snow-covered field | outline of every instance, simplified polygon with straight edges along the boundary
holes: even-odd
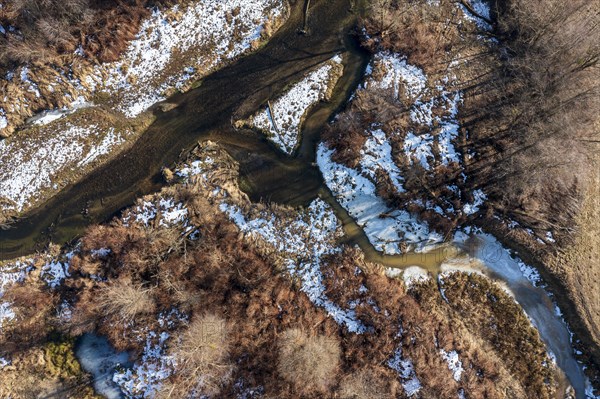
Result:
[[[286,11],[283,0],[204,0],[194,2],[185,6],[176,6],[166,10],[155,10],[150,18],[143,23],[136,39],[131,42],[121,60],[115,63],[104,66],[98,71],[98,75],[106,74],[107,78],[99,89],[116,96],[120,99],[116,107],[130,117],[134,117],[155,103],[164,99],[168,90],[182,87],[189,81],[211,72],[222,63],[235,58],[251,50],[254,42],[260,40],[266,22],[283,17]]]
[[[337,81],[341,67],[341,56],[336,56],[309,73],[301,80],[295,84],[282,95],[270,103],[270,107],[266,107],[248,119],[247,124],[264,132],[275,145],[284,152],[291,155],[299,144],[302,124],[308,110],[318,102],[327,98],[329,93]]]
[[[105,128],[94,125],[86,126],[80,123],[59,121],[57,125],[45,126],[18,137],[13,137],[0,141],[0,210],[20,212],[30,203],[35,201],[42,191],[47,190],[55,191],[74,181],[81,170],[112,151],[115,147],[123,143],[133,132],[127,130],[119,131],[111,127]],[[60,174],[68,178],[55,178]]]

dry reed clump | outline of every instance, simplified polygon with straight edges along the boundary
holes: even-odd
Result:
[[[341,351],[339,342],[336,338],[319,335],[310,335],[297,328],[285,330],[278,340],[279,348],[279,356],[277,366],[278,373],[285,379],[293,384],[297,392],[303,395],[314,393],[326,393],[335,383],[340,363],[340,357]]]
[[[442,62],[452,50],[460,41],[459,33],[455,26],[459,15],[453,2],[447,1],[442,1],[437,5],[430,4],[425,0],[408,1],[394,0],[376,0],[371,3],[370,13],[361,21],[367,34],[363,41],[364,46],[373,52],[387,50],[406,55],[410,63],[420,66],[428,73],[445,67]]]
[[[181,343],[172,351],[176,361],[176,368],[174,376],[168,383],[163,386],[157,398],[186,398],[191,396],[214,395],[219,393],[222,386],[226,385],[234,367],[233,363],[229,359],[229,354],[231,342],[229,330],[226,321],[222,317],[212,314],[207,314],[193,320],[181,338]]]
[[[362,368],[349,374],[343,378],[340,384],[338,394],[343,399],[372,399],[395,398],[400,391],[399,383],[395,380],[386,379],[385,370],[381,370],[381,365],[376,367]]]
[[[100,290],[98,302],[99,306],[107,313],[115,316],[125,321],[129,321],[142,314],[154,313],[156,306],[153,296],[153,290],[149,288],[145,288],[142,284],[132,282],[125,279],[120,279],[115,282],[105,286]]]

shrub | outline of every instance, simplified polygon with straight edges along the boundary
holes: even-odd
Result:
[[[171,380],[163,386],[159,394],[158,398],[185,398],[191,395],[216,395],[227,381],[234,367],[229,361],[229,354],[230,340],[226,321],[222,318],[213,314],[207,314],[193,320],[183,335],[181,342],[175,349],[173,354],[177,362],[175,373]]]
[[[341,349],[338,340],[328,336],[311,336],[296,328],[285,330],[279,340],[279,357],[277,367],[282,377],[293,384],[299,394],[309,394],[317,392],[324,393],[328,391],[334,383],[339,366]]]
[[[375,369],[367,368],[360,369],[348,375],[342,379],[339,390],[340,397],[344,399],[375,399],[396,397],[399,389],[399,385],[396,381],[387,379],[384,373],[376,367]]]
[[[141,314],[153,313],[155,309],[155,303],[152,294],[152,290],[148,288],[144,288],[141,284],[136,284],[126,280],[119,280],[114,283],[101,288],[99,302],[101,308],[111,315],[115,315],[124,320],[131,320]]]

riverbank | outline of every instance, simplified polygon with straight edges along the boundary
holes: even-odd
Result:
[[[85,174],[127,150],[145,129],[154,121],[154,116],[147,109],[175,93],[188,91],[193,83],[262,46],[282,25],[289,14],[288,4],[283,1],[258,0],[252,3],[233,1],[222,7],[215,2],[197,2],[154,11],[142,24],[134,40],[130,42],[118,61],[80,69],[81,73],[70,78],[76,82],[85,82],[68,91],[58,83],[52,89],[52,93],[60,93],[74,100],[71,104],[50,112],[42,112],[40,117],[32,119],[33,127],[26,127],[1,142],[0,175],[0,224],[6,223],[43,203],[65,187],[76,182]],[[14,70],[7,84],[15,86],[11,92],[20,92],[23,96],[11,95],[11,105],[0,104],[0,114],[4,121],[2,129],[14,130],[25,117],[34,116],[29,109],[39,109],[27,103],[28,90],[34,90],[40,98],[39,87],[42,83],[35,80],[35,74],[29,77],[29,65]],[[21,108],[15,106],[21,103],[25,104],[26,114],[19,114]],[[13,76],[20,73],[21,80]]]
[[[338,3],[315,4],[308,24],[311,34],[304,36],[298,35],[297,28],[304,18],[302,7],[293,7],[288,21],[268,43],[256,52],[204,79],[194,90],[169,98],[169,106],[155,112],[156,121],[130,149],[85,177],[75,185],[68,186],[45,203],[27,213],[9,230],[2,232],[0,258],[9,259],[24,255],[36,249],[42,249],[47,241],[68,242],[81,233],[84,227],[95,221],[106,220],[141,195],[157,191],[164,182],[161,171],[164,166],[170,166],[178,160],[182,152],[189,151],[199,140],[212,139],[223,143],[243,161],[243,170],[256,171],[248,181],[257,183],[258,188],[271,187],[274,194],[277,186],[297,193],[299,202],[303,203],[320,187],[320,178],[315,168],[304,168],[311,160],[306,158],[321,126],[337,108],[342,106],[361,77],[365,64],[366,55],[358,49],[349,34],[350,29],[355,26],[356,14],[349,12],[334,12],[335,8],[349,10],[344,1]],[[343,84],[338,86],[330,103],[318,103],[315,109],[315,117],[308,121],[312,132],[302,141],[298,156],[292,159],[273,153],[273,149],[259,136],[247,130],[236,131],[231,125],[231,119],[245,119],[266,103],[272,93],[282,92],[285,87],[299,80],[309,70],[340,53],[345,53]],[[261,172],[265,163],[278,172],[267,175]],[[282,178],[282,184],[269,183],[274,175]]]
[[[586,366],[585,373],[595,387],[600,383],[600,366],[597,361],[600,357],[600,339],[597,335],[597,321],[600,316],[600,304],[595,287],[599,282],[599,272],[600,268],[597,238],[599,233],[596,221],[600,211],[598,200],[599,186],[597,177],[589,186],[581,212],[576,218],[576,224],[570,237],[566,240],[556,243],[542,244],[538,241],[532,240],[529,235],[517,235],[507,230],[504,224],[488,221],[483,228],[496,236],[505,246],[514,250],[529,264],[535,266],[540,273],[553,299],[561,310],[561,314],[573,335],[572,340],[576,358]],[[590,159],[591,166],[598,165],[598,160]]]

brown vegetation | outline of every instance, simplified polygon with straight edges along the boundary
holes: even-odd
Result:
[[[355,371],[342,379],[339,392],[340,397],[344,399],[371,399],[390,398],[397,397],[400,390],[398,382],[394,380],[385,379],[385,372],[379,367],[370,367]]]
[[[547,389],[546,378],[551,378],[549,370],[542,365],[548,361],[544,344],[540,340],[537,330],[532,328],[529,320],[518,304],[499,287],[488,280],[475,274],[467,274],[455,273],[449,276],[445,276],[443,280],[443,287],[450,306],[464,319],[477,326],[477,334],[486,339],[502,360],[504,364],[510,364],[515,377],[523,387],[528,387],[538,392],[543,392]]]
[[[148,6],[172,2],[157,0],[130,0],[120,1],[88,0],[13,0],[4,4],[0,11],[0,24],[5,27],[13,26],[15,29],[7,31],[7,35],[0,35],[0,65],[13,65],[27,63],[44,64],[48,63],[61,64],[61,58],[68,56],[80,46],[86,55],[101,62],[114,61],[126,45],[129,40],[133,39],[141,21],[149,12]]]
[[[55,315],[55,309],[58,303],[58,299],[56,294],[50,291],[45,287],[39,285],[35,286],[16,285],[11,287],[1,299],[11,304],[11,309],[16,313],[16,320],[8,325],[3,325],[1,330],[0,339],[0,354],[5,351],[9,352],[33,346],[44,340],[53,328],[53,319]]]
[[[479,154],[468,170],[475,180],[492,198],[491,204],[496,212],[534,230],[543,239],[545,231],[551,230],[564,236],[572,229],[575,215],[579,212],[583,193],[593,171],[590,167],[590,143],[598,140],[598,132],[594,127],[600,111],[600,16],[597,11],[600,6],[599,1],[543,1],[513,0],[499,4],[496,34],[499,40],[495,48],[499,62],[490,75],[478,83],[475,93],[482,93],[466,103],[465,112],[468,117],[474,147]]]
[[[229,328],[223,318],[211,314],[207,314],[192,321],[184,333],[180,343],[175,349],[173,354],[177,360],[176,377],[161,388],[159,398],[184,398],[199,392],[211,396],[219,393],[222,387],[227,384],[234,366],[228,359],[230,348]]]
[[[376,0],[371,3],[371,10],[364,19],[362,24],[369,36],[363,43],[368,49],[374,52],[385,50],[406,55],[411,64],[420,66],[428,73],[438,68],[444,68],[444,62],[459,43],[458,32],[455,26],[457,14],[456,9],[452,3],[443,1],[439,4],[433,4],[425,0],[404,1],[400,0]]]
[[[149,313],[153,313],[155,309],[154,301],[151,294],[152,290],[144,287],[138,284],[134,284],[124,279],[102,288],[99,294],[98,305],[108,314],[117,316],[126,322],[131,320],[140,314]]]
[[[387,364],[397,349],[401,347],[403,358],[413,362],[415,374],[422,384],[421,397],[456,398],[460,388],[473,398],[547,398],[553,389],[551,369],[541,367],[525,368],[530,361],[541,365],[543,346],[533,328],[509,312],[520,314],[516,304],[498,310],[487,302],[468,299],[484,297],[489,290],[504,301],[510,301],[506,294],[485,283],[475,284],[464,294],[459,285],[446,287],[447,295],[461,305],[456,309],[442,300],[434,279],[407,294],[402,282],[384,277],[381,266],[365,262],[357,248],[342,247],[342,251],[320,260],[327,298],[345,310],[352,302],[356,317],[369,329],[363,334],[352,333],[332,320],[323,308],[315,306],[285,273],[280,272],[278,254],[266,251],[260,241],[244,236],[220,211],[210,195],[214,187],[193,178],[191,184],[166,187],[161,194],[144,199],[151,202],[165,196],[185,203],[199,231],[197,240],[184,235],[184,244],[173,247],[166,245],[143,249],[158,232],[175,228],[150,222],[148,226],[126,219],[118,219],[107,225],[89,228],[80,250],[71,260],[71,275],[54,294],[74,305],[71,321],[48,320],[46,326],[56,325],[74,335],[86,331],[95,331],[106,335],[118,349],[129,349],[139,353],[145,345],[139,331],[159,331],[158,314],[176,309],[188,315],[191,323],[183,322],[169,327],[166,351],[179,360],[161,392],[162,397],[184,398],[193,390],[195,394],[210,393],[217,398],[237,397],[246,388],[260,387],[262,396],[288,398],[337,398],[406,397],[400,385],[404,381]],[[122,310],[133,306],[130,300],[119,300],[112,311],[106,312],[108,303],[124,286],[134,297],[140,295],[140,287],[153,287],[142,294],[144,300],[153,302],[152,313],[134,308],[123,313],[137,315],[124,321]],[[460,381],[455,381],[440,353],[441,349],[458,351],[464,368]],[[489,333],[477,313],[516,322],[509,328]],[[215,172],[213,183],[227,186],[228,179],[235,183],[237,174],[234,168]],[[253,205],[234,187],[229,187],[230,193],[249,212],[258,212],[259,205]],[[282,209],[280,218],[294,217],[295,211]],[[100,256],[93,250],[109,248]],[[215,161],[223,154],[210,153]],[[149,259],[132,264],[131,259]],[[228,160],[220,164],[235,167]]]
[[[279,357],[277,365],[278,372],[295,386],[297,392],[304,396],[313,393],[326,393],[335,382],[340,362],[340,346],[335,337],[319,336],[312,336],[299,329],[294,328],[284,331],[279,338]]]

